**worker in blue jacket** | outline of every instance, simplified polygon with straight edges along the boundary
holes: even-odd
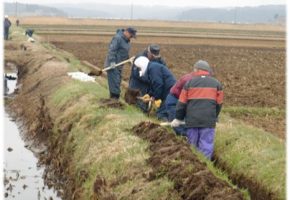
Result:
[[[129,58],[129,53],[131,45],[130,42],[131,38],[135,38],[136,36],[136,32],[137,32],[134,28],[130,27],[129,27],[125,29],[119,29],[116,31],[116,35],[113,37],[109,46],[108,54],[106,58],[105,65],[105,67],[112,66]],[[108,78],[108,82],[110,94],[110,98],[119,99],[121,91],[120,89],[122,74],[123,65],[116,68],[107,71]]]
[[[149,89],[148,94],[143,95],[145,96],[149,96],[155,100],[161,100],[161,104],[156,113],[158,119],[167,121],[167,114],[165,104],[165,100],[172,86],[175,84],[176,80],[174,76],[165,65],[156,62],[150,61],[147,57],[143,56],[139,56],[134,62],[134,63],[139,69],[139,75],[140,77],[147,76],[149,83]]]
[[[149,91],[149,82],[147,74],[144,74],[144,76],[139,77],[139,68],[135,66],[133,61],[133,64],[131,70],[131,74],[129,80],[129,89],[137,90],[139,91],[141,96],[146,95]],[[135,61],[138,57],[143,56],[147,57],[150,61],[155,62],[162,64],[166,66],[166,64],[163,58],[161,57],[160,52],[160,46],[156,44],[150,44],[144,51],[136,55]],[[141,100],[137,100],[137,106],[143,110],[145,112],[149,111],[148,110],[147,105]]]
[[[8,15],[5,15],[4,20],[4,40],[8,40],[9,38],[9,29],[11,25],[11,21],[9,20]]]

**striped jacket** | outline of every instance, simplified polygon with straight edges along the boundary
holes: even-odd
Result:
[[[176,107],[176,118],[180,120],[184,119],[187,127],[192,128],[214,128],[216,124],[217,118],[221,110],[223,99],[224,94],[222,90],[222,86],[220,82],[216,79],[212,77],[204,71],[199,70],[199,72],[204,75],[195,76],[185,84],[180,95],[178,103]]]

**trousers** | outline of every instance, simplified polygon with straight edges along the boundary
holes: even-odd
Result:
[[[187,139],[190,144],[194,146],[195,146],[196,149],[203,154],[206,158],[211,159],[213,154],[214,148],[214,143],[215,129],[213,128],[188,128],[187,131]]]

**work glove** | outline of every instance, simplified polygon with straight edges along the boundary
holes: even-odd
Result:
[[[171,124],[171,127],[177,127],[181,125],[182,123],[183,125],[183,121],[176,119],[175,119],[171,122],[170,126]]]
[[[142,98],[143,102],[148,102],[152,99],[151,98],[149,94],[145,94]]]
[[[160,99],[156,100],[154,102],[155,107],[158,108],[161,106],[162,100]]]

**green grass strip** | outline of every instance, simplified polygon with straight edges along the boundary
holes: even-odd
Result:
[[[248,126],[225,115],[223,115],[221,119],[221,123],[218,123],[215,144],[215,151],[218,156],[227,166],[234,173],[241,174],[248,178],[256,181],[269,191],[273,192],[280,199],[284,199],[285,197],[286,178],[285,163],[286,156],[285,143],[280,139],[269,133],[254,127]]]

